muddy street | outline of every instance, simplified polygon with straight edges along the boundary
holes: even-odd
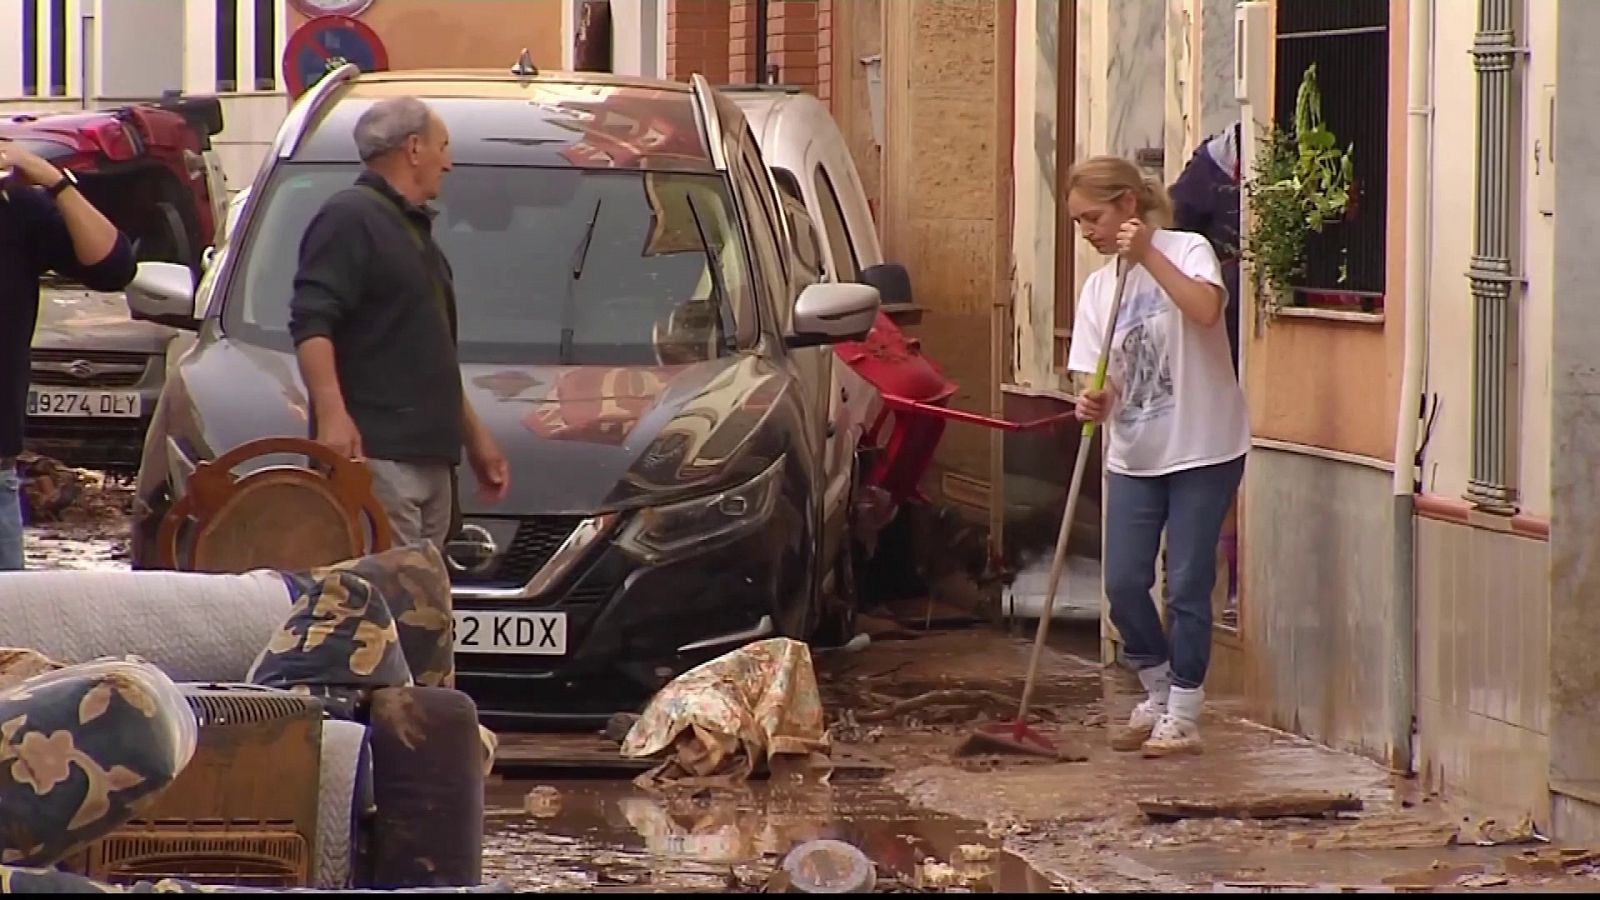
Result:
[[[1061,759],[952,753],[976,723],[1009,719],[1021,688],[1032,622],[984,626],[915,602],[862,617],[865,642],[812,655],[832,745],[830,770],[778,774],[708,787],[643,787],[634,780],[650,763],[619,758],[616,740],[597,734],[504,734],[485,800],[484,876],[529,891],[662,892],[769,892],[795,889],[783,865],[791,853],[813,841],[844,841],[871,862],[873,892],[1256,892],[1337,888],[1385,891],[1571,891],[1600,889],[1600,863],[1592,852],[1548,845],[1529,823],[1486,820],[1439,800],[1366,760],[1248,723],[1240,710],[1222,699],[1207,713],[1205,754],[1152,761],[1108,749],[1107,725],[1125,716],[1137,697],[1131,675],[1099,664],[1096,623],[1062,623],[1044,657],[1038,726],[1061,750]],[[126,565],[125,485],[93,475],[61,481],[62,500],[28,527],[28,564],[35,569],[115,569]]]

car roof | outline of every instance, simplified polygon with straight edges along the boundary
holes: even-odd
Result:
[[[774,86],[723,89],[727,96],[741,109],[755,134],[769,166],[796,172],[803,170],[805,151],[819,129],[835,127],[826,107],[812,95],[793,89]]]
[[[716,170],[702,133],[691,89],[680,83],[577,73],[551,73],[521,78],[499,69],[441,69],[363,74],[346,85],[313,123],[292,158],[299,162],[355,162],[353,128],[360,115],[381,98],[415,95],[436,111],[450,128],[450,155],[456,164],[712,172]]]

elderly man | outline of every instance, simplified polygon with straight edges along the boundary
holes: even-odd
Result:
[[[485,501],[498,502],[508,489],[508,465],[502,453],[465,398],[456,350],[457,320],[450,265],[432,238],[430,201],[438,197],[443,174],[451,168],[446,125],[418,99],[401,97],[378,101],[358,119],[353,136],[365,168],[353,186],[330,197],[312,221],[301,241],[289,326],[311,403],[313,438],[346,457],[366,460],[373,474],[376,495],[388,514],[398,542],[412,544],[428,541],[442,548],[458,513],[454,474],[464,444]]]
[[[30,348],[37,317],[40,275],[50,270],[76,280],[92,290],[117,291],[125,287],[135,274],[134,255],[126,238],[78,191],[76,178],[20,146],[0,141],[0,572],[24,568],[22,524],[16,458],[22,449],[26,398],[30,382]]]

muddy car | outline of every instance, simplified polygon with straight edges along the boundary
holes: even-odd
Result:
[[[140,260],[173,262],[199,272],[204,250],[212,241],[224,200],[222,174],[210,141],[223,127],[220,103],[213,97],[173,97],[154,104],[136,104],[101,110],[44,113],[10,112],[0,117],[0,139],[16,142],[80,177],[80,192],[129,237]],[[50,282],[44,287],[33,345],[31,385],[27,403],[26,443],[29,449],[72,464],[132,472],[138,461],[145,431],[159,395],[167,345],[176,332],[158,323],[132,321],[121,295],[96,294],[70,282]]]
[[[198,463],[250,439],[308,433],[308,405],[287,327],[298,240],[320,205],[361,171],[350,131],[375,99],[402,93],[424,98],[450,127],[453,161],[433,229],[456,274],[463,381],[472,403],[511,461],[511,495],[491,507],[464,491],[464,527],[451,541],[459,684],[492,720],[591,720],[637,706],[669,678],[714,655],[763,636],[843,633],[851,610],[835,573],[848,570],[848,553],[825,524],[846,516],[848,497],[830,505],[826,498],[830,344],[865,335],[878,311],[879,293],[867,285],[824,283],[794,261],[791,222],[742,113],[701,78],[692,85],[585,75],[530,76],[478,71],[361,74],[349,66],[323,80],[298,102],[193,299],[187,269],[144,263],[127,296],[137,315],[163,318],[196,309],[194,345],[171,368],[145,447],[137,488],[134,564],[149,567],[158,523]]]

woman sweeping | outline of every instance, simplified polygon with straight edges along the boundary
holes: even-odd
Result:
[[[1068,362],[1078,386],[1078,418],[1105,423],[1109,437],[1104,571],[1111,618],[1148,694],[1112,738],[1113,748],[1158,756],[1201,750],[1199,723],[1211,645],[1213,587],[1220,530],[1243,474],[1250,438],[1245,400],[1233,368],[1224,316],[1227,298],[1217,257],[1204,236],[1162,229],[1172,213],[1165,190],[1124,159],[1100,156],[1075,165],[1069,175],[1068,211],[1088,242],[1103,254],[1118,256],[1128,268],[1121,310],[1112,328],[1107,322],[1116,280],[1116,259],[1087,278],[1078,306]],[[1152,597],[1160,540],[1165,530],[1170,634],[1165,632]],[[1112,347],[1105,390],[1087,389],[1107,339]]]

